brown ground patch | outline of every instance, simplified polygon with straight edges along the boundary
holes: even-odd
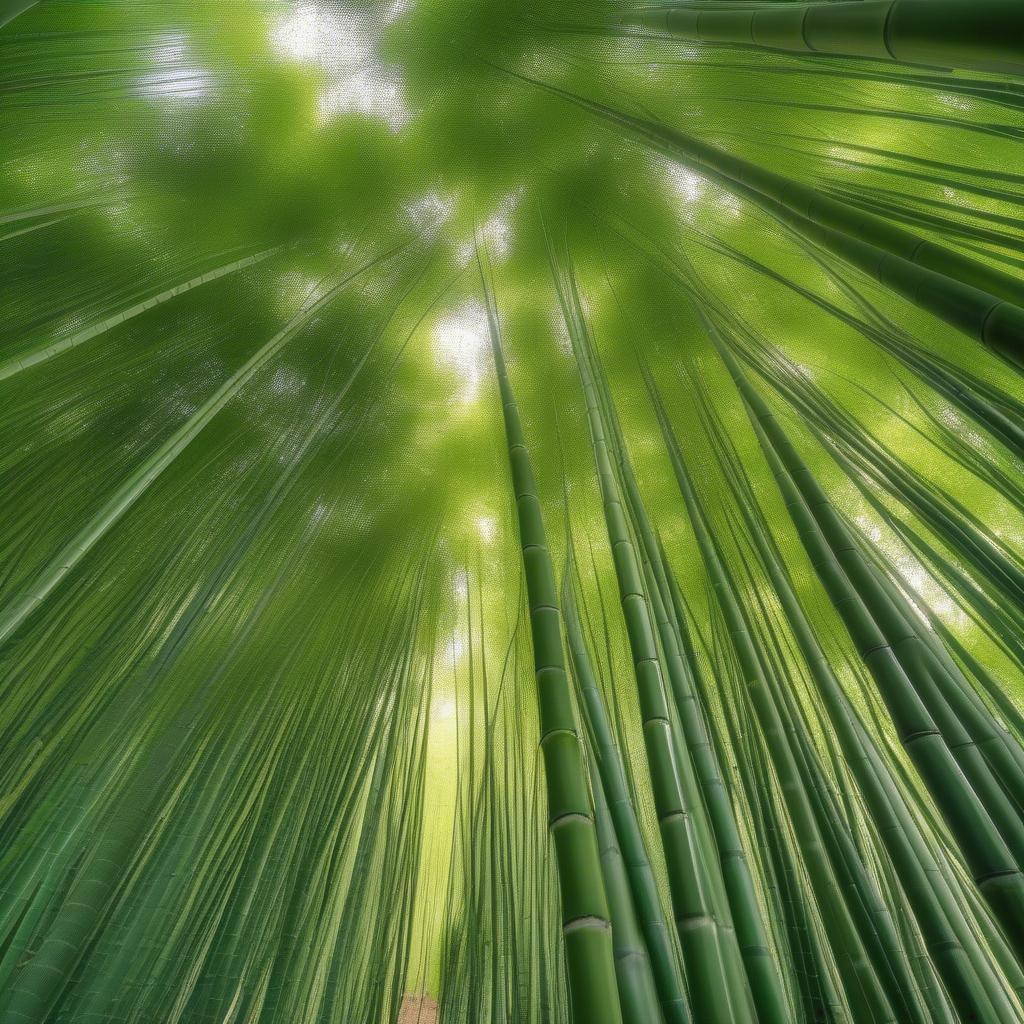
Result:
[[[397,1024],[438,1024],[439,1019],[437,1002],[428,995],[406,994],[403,999],[398,1018]]]

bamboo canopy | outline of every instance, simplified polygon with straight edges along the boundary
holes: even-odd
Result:
[[[0,1009],[10,1024],[1021,1024],[1024,1014],[1024,9],[1017,0],[696,0],[666,3],[449,0],[0,0]]]

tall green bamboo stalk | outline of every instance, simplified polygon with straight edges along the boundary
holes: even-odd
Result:
[[[658,899],[656,889],[647,894],[644,884],[650,871],[641,835],[625,829],[630,849],[640,844],[639,864],[627,861],[618,837],[602,776],[608,776],[616,787],[623,774],[623,768],[608,727],[607,715],[576,610],[572,582],[575,572],[570,540],[570,552],[563,581],[562,598],[572,673],[579,701],[586,718],[596,822],[611,913],[615,959],[624,1024],[664,1021],[653,969],[634,899],[634,890],[640,887],[642,896]],[[675,1001],[669,1004],[670,1011],[688,1021],[681,985]],[[668,936],[657,905],[657,926],[653,931],[656,941]],[[668,965],[672,982],[677,981],[671,961]],[[630,876],[635,872],[638,876],[635,883]],[[636,825],[635,815],[628,815]],[[645,914],[652,909],[644,906]]]
[[[861,589],[896,659],[939,727],[945,741],[1019,865],[1024,859],[1024,823],[1020,808],[1024,806],[1024,775],[1021,771],[1023,752],[1017,739],[998,726],[946,651],[929,632],[916,627],[917,618],[884,574],[866,563],[848,527],[823,499],[818,488],[811,510],[828,509],[816,519],[843,569]],[[708,301],[715,315],[727,322],[748,349],[751,345],[761,360],[755,364],[762,374],[791,398],[791,388],[800,388],[793,404],[812,422],[820,422],[823,432],[845,438],[852,449],[867,448],[862,470],[869,474],[888,457],[886,451],[869,447],[868,435],[841,421],[841,414],[814,391],[791,366],[781,384],[772,367],[789,365],[781,354],[769,350],[739,318],[711,297]],[[971,529],[952,522],[947,514],[937,508],[937,500],[922,483],[916,486],[897,461],[888,456],[889,472],[884,482],[909,486],[917,510],[924,501],[923,516],[931,511],[941,525],[950,524],[942,533],[967,559],[980,543]],[[1017,572],[993,547],[977,556],[1004,568],[1011,584]],[[706,300],[693,284],[688,291],[699,308]],[[733,335],[712,334],[721,347]],[[848,470],[851,479],[860,484],[859,474]]]
[[[4,0],[0,5],[0,27],[1,27],[11,22],[24,12],[35,6],[38,0]]]
[[[735,648],[749,697],[756,712],[774,766],[786,793],[790,811],[815,893],[834,932],[837,944],[848,961],[851,973],[845,979],[848,1001],[858,1014],[870,1014],[877,1019],[896,1019],[852,919],[829,860],[825,844],[780,713],[774,701],[747,623],[707,526],[704,512],[695,495],[676,443],[668,444],[669,455],[700,551]],[[652,390],[652,397],[666,436],[674,438],[663,409]]]
[[[1016,1017],[993,973],[989,959],[964,917],[957,897],[941,875],[912,810],[839,682],[806,615],[747,478],[721,429],[712,424],[712,434],[748,531],[820,695],[846,761],[856,779],[881,842],[889,854],[924,937],[926,948],[962,1019],[1011,1021]]]
[[[616,982],[610,918],[601,866],[596,829],[587,786],[563,658],[561,620],[552,564],[546,541],[539,497],[514,395],[504,361],[496,312],[485,279],[491,347],[500,392],[530,615],[547,792],[549,829],[555,848],[561,887],[563,937],[575,1021],[620,1024],[622,1019]]]
[[[962,849],[976,881],[1000,921],[1018,957],[1024,957],[1024,877],[975,790],[970,785],[879,624],[861,596],[879,585],[870,571],[855,580],[847,576],[821,529],[817,513],[827,517],[845,533],[844,551],[856,555],[858,545],[838,519],[825,494],[813,478],[763,400],[751,386],[726,345],[717,346],[746,403],[751,420],[798,531],[816,569],[846,625],[862,658],[872,671],[901,740],[929,788]]]
[[[667,1024],[685,1024],[689,1020],[684,989],[668,932],[656,879],[650,861],[621,758],[583,633],[573,585],[574,563],[571,557],[563,580],[562,593],[567,640],[573,671],[594,749],[594,758],[628,876],[635,911],[642,929],[657,990],[661,1011]]]
[[[743,1021],[744,1003],[730,992],[728,960],[713,909],[714,887],[708,875],[709,851],[701,849],[698,829],[685,797],[674,745],[654,629],[651,621],[640,567],[629,531],[604,430],[598,393],[587,360],[586,351],[576,340],[574,344],[585,400],[609,543],[613,553],[621,603],[637,683],[646,750],[676,924],[684,954],[690,999],[695,1017],[719,1021]],[[578,339],[583,328],[578,297],[564,286],[556,265],[554,277],[571,339]]]
[[[594,374],[604,400],[611,439],[610,445],[618,464],[629,511],[643,550],[645,571],[650,577],[647,590],[663,654],[669,686],[682,727],[687,757],[691,760],[710,824],[713,843],[718,851],[727,909],[734,921],[736,935],[759,1020],[765,1023],[787,1021],[791,1014],[782,986],[779,971],[763,921],[747,857],[739,834],[731,799],[705,725],[706,712],[693,685],[692,668],[684,658],[681,638],[668,610],[671,601],[667,580],[668,571],[646,511],[603,373]]]
[[[611,818],[600,775],[595,771],[591,776],[599,844],[612,921],[613,946],[619,994],[624,1024],[659,1024],[663,1019],[648,955],[634,909],[626,867]]]
[[[722,241],[703,234],[696,235],[703,246],[781,285],[851,328],[904,365],[920,379],[1018,455],[1024,454],[1024,431],[1019,424],[1021,409],[1016,416],[1006,405],[1017,406],[1012,396],[992,387],[976,375],[924,347],[882,313],[877,308],[850,279],[850,275],[840,273],[828,256],[799,234],[787,228],[796,245],[826,274],[828,279],[860,310],[861,316],[848,311],[817,292]]]
[[[726,188],[772,214],[805,237],[815,241],[923,309],[1016,362],[1024,359],[1024,284],[1008,274],[925,239],[808,186],[657,121],[637,117],[525,76],[515,75],[589,111],[639,137],[655,149],[720,182]]]

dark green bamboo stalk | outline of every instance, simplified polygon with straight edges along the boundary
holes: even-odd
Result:
[[[834,451],[840,464],[849,474],[851,463],[860,471],[850,473],[858,482],[864,475],[893,495],[924,522],[970,568],[1016,608],[1024,607],[1024,568],[1014,551],[983,525],[969,508],[943,494],[923,476],[894,454],[842,408],[817,387],[792,363],[751,331],[744,331],[739,351],[757,371],[799,414],[825,445]]]
[[[314,300],[309,298],[283,328],[262,346],[206,399],[172,435],[136,469],[49,562],[25,591],[16,595],[0,613],[0,645],[8,640],[64,580],[85,556],[132,507],[155,481],[262,368],[350,283],[371,269],[408,248],[408,243],[403,243],[371,259],[345,275],[325,293]]]
[[[842,519],[833,513],[818,521],[824,535],[830,541],[845,572],[861,587],[898,661],[936,720],[951,750],[1019,863],[1024,862],[1024,825],[1019,812],[1024,777],[1021,773],[1019,743],[996,724],[948,654],[929,633],[916,628],[916,618],[882,572],[870,572]],[[888,457],[888,473],[879,483],[900,483],[917,510],[941,524],[949,523],[953,546],[967,558],[979,550],[980,541],[969,528],[953,523],[926,486],[915,483],[899,463],[877,446],[872,449],[868,435],[836,419],[841,417],[792,369],[781,383],[770,367],[789,365],[781,354],[768,349],[736,316],[712,299],[715,315],[735,324],[737,335],[761,354],[756,365],[769,382],[778,385],[811,422],[820,422],[823,432],[840,436],[854,450],[866,447],[860,470],[871,476]],[[1009,584],[1017,576],[1016,569],[994,546],[976,556],[1001,568]],[[863,489],[859,473],[846,469],[852,480]],[[803,386],[795,398],[789,382]],[[702,301],[697,289],[689,290],[695,301]],[[841,466],[846,456],[836,451]],[[895,522],[897,530],[910,529]],[[875,497],[864,490],[869,502]]]
[[[748,407],[751,420],[798,531],[816,569],[853,638],[856,647],[874,675],[903,744],[920,771],[962,849],[976,882],[995,912],[1018,956],[1024,955],[1024,878],[985,808],[964,775],[882,631],[821,532],[811,509],[829,507],[828,499],[803,464],[763,400],[749,384],[726,345],[717,346]],[[848,550],[856,548],[852,538],[847,539]]]
[[[731,995],[726,957],[713,911],[714,889],[707,875],[707,851],[701,850],[697,828],[685,799],[675,753],[658,652],[637,557],[630,536],[605,435],[597,391],[583,350],[576,340],[574,346],[583,387],[609,542],[614,556],[620,599],[634,666],[655,805],[658,817],[676,924],[684,954],[693,1016],[723,1022],[744,1020]],[[572,292],[567,293],[555,267],[555,281],[571,338],[577,339],[583,328],[578,300]]]
[[[997,740],[1015,763],[1018,781],[1020,773],[1024,771],[1024,715],[996,678],[967,651],[938,616],[929,610],[924,614],[932,630],[919,630],[922,638],[945,668],[946,674],[942,681],[945,687],[955,687],[958,692],[950,700],[968,722],[975,740],[983,750],[990,747]],[[867,553],[881,585],[892,591],[895,600],[906,600],[912,590],[905,578],[891,566],[882,567],[878,553],[868,549]],[[967,674],[978,682],[1004,721],[1000,722],[967,678]],[[1007,791],[1021,807],[1021,799],[1019,787],[1007,784]],[[1006,779],[1008,773],[1000,772],[1001,779]],[[970,708],[959,706],[963,700]]]
[[[928,954],[933,959],[960,1015],[965,1019],[1011,1021],[1015,1016],[993,975],[987,954],[981,949],[966,921],[958,900],[941,875],[917,823],[878,750],[839,683],[796,594],[782,558],[737,460],[724,458],[728,477],[755,547],[818,690],[845,757],[863,795],[880,841],[889,853],[922,931]],[[723,434],[713,431],[722,447],[727,443]]]
[[[1013,427],[1020,411],[1011,396],[993,389],[978,378],[929,353],[906,340],[896,327],[884,317],[806,241],[797,239],[805,251],[829,275],[830,279],[862,309],[870,322],[848,317],[843,311],[801,289],[797,290],[863,333],[902,360],[925,380],[1016,451],[1020,450],[1020,432]],[[982,577],[980,583],[962,572],[949,561],[933,556],[931,547],[904,521],[893,518],[864,486],[859,473],[851,473],[851,478],[894,529],[932,569],[951,581],[972,607],[977,625],[992,636],[1010,657],[1018,661],[1023,650],[1011,622],[1017,611],[1012,601],[995,602],[989,598],[987,581]],[[713,248],[788,285],[788,280],[730,248],[715,242]],[[877,476],[876,460],[869,455],[861,464],[865,472]],[[749,340],[754,336],[739,323],[734,323],[735,329]],[[719,304],[716,314],[730,320],[730,312]]]
[[[806,1019],[849,1022],[850,1009],[834,984],[832,962],[805,878],[806,870],[787,813],[779,807],[781,789],[765,754],[766,740],[757,723],[746,688],[724,687],[722,694],[725,721],[738,772],[754,821],[754,832],[769,850],[762,872],[773,879],[777,888],[773,905],[775,919],[784,923],[789,955],[789,974],[798,991]],[[711,607],[712,634],[717,652],[716,680],[739,680],[740,667],[718,604]],[[686,610],[674,576],[668,576],[677,620],[685,622]],[[701,693],[706,697],[708,681],[699,676]]]
[[[627,500],[645,556],[645,566],[652,577],[648,589],[654,617],[665,658],[666,672],[680,719],[689,757],[693,764],[720,859],[722,879],[758,1017],[763,1023],[786,1021],[790,1016],[777,967],[763,922],[745,850],[740,838],[731,801],[705,726],[705,714],[693,685],[692,673],[683,657],[680,638],[668,612],[667,570],[647,515],[607,388],[603,387],[612,427],[613,444]]]
[[[65,899],[50,921],[35,954],[7,981],[2,1010],[8,1020],[43,1021],[58,1006],[73,972],[97,930],[117,886],[166,791],[168,774],[196,719],[216,709],[216,686],[229,664],[251,637],[259,620],[278,588],[290,575],[306,546],[300,544],[287,556],[273,584],[264,594],[242,629],[238,630],[217,671],[188,693],[155,736],[128,766],[129,778],[117,804],[110,811],[89,857],[71,878]],[[408,623],[413,623],[419,614],[421,589],[403,578],[394,589],[405,599],[393,605],[402,609]],[[223,578],[217,573],[192,602],[203,609]],[[232,550],[224,564],[230,567],[238,553]],[[243,547],[252,542],[250,536],[238,540]]]
[[[1015,0],[842,0],[838,2],[787,3],[767,2],[740,5],[672,4],[641,9],[618,18],[618,22],[667,31],[674,36],[697,41],[737,44],[806,54],[848,56],[984,70],[1024,75],[1024,11]]]
[[[685,1024],[689,1019],[682,981],[678,973],[655,877],[648,858],[647,851],[619,753],[583,634],[572,584],[574,575],[571,559],[563,581],[562,592],[567,641],[574,675],[594,748],[594,758],[628,876],[635,911],[644,934],[662,1013],[667,1023]]]
[[[825,845],[779,711],[773,699],[746,622],[706,524],[703,510],[694,493],[665,413],[652,388],[652,398],[666,437],[674,439],[667,445],[670,458],[710,580],[729,629],[752,705],[755,710],[777,773],[784,788],[797,836],[816,895],[836,937],[836,943],[849,961],[850,973],[843,979],[851,1007],[879,1019],[894,1019],[876,973],[867,958],[864,945],[856,929],[829,861]]]
[[[16,19],[22,13],[35,6],[38,0],[3,0],[0,3],[0,28]]]
[[[787,659],[770,610],[766,604],[763,590],[741,548],[737,547],[748,581],[756,581],[752,596],[758,610],[750,616],[750,625],[762,638],[758,646],[765,675],[793,746],[794,755],[807,786],[812,805],[833,870],[843,889],[849,892],[847,903],[854,922],[881,983],[899,1019],[926,1021],[927,1012],[918,995],[917,984],[886,903],[867,867],[862,852],[853,841],[849,828],[858,818],[854,814],[843,820],[838,810],[834,793],[826,783],[824,769],[810,738],[810,726],[803,709],[794,698],[787,670]],[[843,776],[837,773],[836,782],[841,782]]]
[[[877,553],[868,551],[868,561],[880,590],[888,596],[890,606],[903,612],[903,620],[921,642],[927,653],[908,665],[908,675],[916,667],[924,671],[931,686],[922,692],[924,699],[936,708],[935,714],[954,747],[976,747],[987,763],[989,771],[984,771],[971,759],[961,766],[981,795],[992,790],[991,775],[995,776],[1003,793],[996,793],[990,809],[1018,863],[1024,863],[1024,821],[1021,816],[1024,805],[1024,750],[1018,737],[999,724],[943,644],[932,631],[920,628],[906,609],[906,591],[899,590],[878,562]],[[836,459],[885,521],[891,524],[896,522],[890,512],[869,492],[841,454],[834,451]],[[998,687],[979,666],[976,674],[990,691],[1001,692]],[[902,536],[916,538],[916,532],[898,522],[895,531]],[[1004,695],[1003,705],[1011,712],[1011,707]]]
[[[966,760],[962,767],[981,794],[992,791],[991,771],[996,774],[1008,797],[995,792],[989,805],[1019,863],[1024,861],[1024,832],[1019,809],[1024,807],[1024,755],[1019,742],[997,723],[945,649],[929,631],[918,628],[915,617],[905,608],[906,600],[877,566],[873,574],[880,594],[888,601],[890,618],[900,621],[902,632],[889,637],[897,643],[912,632],[927,651],[925,655],[909,653],[905,668],[910,676],[925,674],[927,690],[922,693],[926,703],[931,692],[934,712],[952,746]],[[854,425],[845,414],[819,394],[779,354],[769,358],[769,364],[778,364],[786,378],[782,380],[759,358],[755,366],[810,422],[819,424],[826,445],[854,484],[898,533],[916,538],[916,532],[893,517],[864,484],[863,475],[875,476],[880,485],[888,485],[927,520],[965,561],[976,561],[980,572],[985,565],[1002,568],[1003,586],[1012,591],[1017,568],[998,546],[990,544],[967,523],[954,520],[957,509],[946,510],[929,487],[883,447]],[[965,731],[989,764],[991,772],[976,763],[976,753],[963,745]],[[844,537],[830,521],[834,542],[847,547]]]
[[[819,521],[823,534],[833,546],[847,575],[854,581],[863,581],[862,588],[901,664],[939,726],[946,742],[1003,836],[1018,864],[1024,863],[1024,819],[1020,816],[1024,801],[1024,774],[1012,748],[1020,746],[1015,739],[999,728],[951,658],[929,632],[920,629],[904,598],[880,571],[865,562],[849,528],[834,511]],[[915,510],[921,510],[920,499],[932,499],[923,485],[916,486],[910,472],[878,445],[865,445],[866,451],[860,465],[866,473],[879,464],[888,469],[883,479],[909,495]],[[822,426],[848,441],[853,450],[869,436],[840,421],[840,414],[820,400],[826,411],[820,414]],[[965,541],[972,539],[972,531],[952,525],[940,535],[948,537],[955,551],[969,559]],[[805,385],[810,400],[794,399],[798,410],[805,411],[809,422],[816,422],[813,389]],[[851,468],[843,452],[835,451],[836,459],[854,482],[861,483],[858,473]],[[989,551],[988,563],[1002,565],[998,550]],[[1007,576],[1012,581],[1014,566],[1006,564]],[[939,523],[949,523],[948,517],[939,517]],[[764,374],[774,384],[770,370]]]
[[[621,1023],[608,906],[604,888],[596,830],[587,789],[562,650],[561,616],[536,486],[514,395],[504,363],[496,314],[487,289],[491,344],[500,392],[530,613],[548,799],[548,822],[555,849],[561,886],[563,934],[574,1018],[580,1022]]]
[[[636,918],[626,869],[608,807],[599,773],[594,771],[591,775],[598,838],[613,927],[613,945],[618,986],[624,1024],[657,1024],[663,1020],[646,947]]]
[[[794,231],[786,229],[797,245],[862,312],[863,317],[851,313],[814,291],[719,239],[698,234],[702,245],[783,286],[847,325],[899,361],[937,392],[1017,454],[1024,455],[1024,430],[999,404],[1013,399],[1008,395],[997,392],[974,374],[954,364],[916,343],[912,337],[883,315],[844,274],[839,273],[818,249]]]
[[[631,869],[620,846],[602,778],[601,759],[613,759],[616,764],[605,766],[604,773],[612,776],[623,773],[616,749],[607,746],[599,753],[596,735],[591,725],[593,720],[607,727],[606,714],[575,609],[572,591],[572,559],[570,554],[563,583],[563,603],[573,676],[581,706],[596,713],[587,713],[591,769],[590,774],[599,844],[611,914],[615,963],[624,1023],[655,1024],[664,1020],[647,947],[638,921],[630,878]],[[668,936],[662,920],[659,935]],[[602,738],[606,745],[611,737],[606,734]],[[679,1006],[684,1007],[681,988]],[[643,864],[650,870],[643,851]]]

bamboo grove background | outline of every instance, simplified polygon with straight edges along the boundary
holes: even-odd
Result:
[[[1024,234],[1024,9],[1008,0],[836,0],[646,6],[457,0],[0,1],[0,1020],[18,1022],[766,1023],[1024,1021]]]

